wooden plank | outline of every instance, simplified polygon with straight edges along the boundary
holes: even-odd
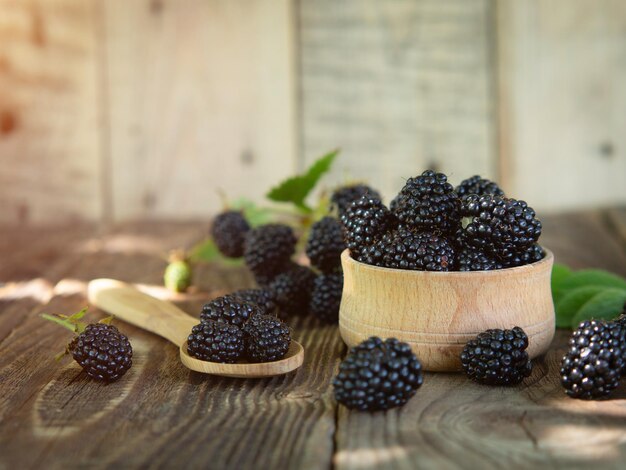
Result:
[[[493,2],[486,0],[405,1],[382,2],[374,0],[353,0],[340,2],[326,0],[314,2],[299,1],[299,21],[302,104],[302,133],[301,150],[306,164],[330,148],[340,147],[343,151],[330,181],[337,183],[348,177],[368,180],[390,199],[395,195],[408,177],[420,173],[428,167],[435,167],[449,173],[454,183],[477,173],[495,178],[497,170],[494,148],[495,138],[493,101],[492,24]]]
[[[626,172],[626,134],[622,131],[626,125],[626,89],[620,85],[626,81],[626,64],[622,59],[626,53],[626,10],[623,3],[611,0],[588,2],[584,0],[535,0],[521,2],[506,0],[498,3],[498,58],[500,75],[500,105],[501,151],[510,172],[506,187],[509,192],[529,201],[534,207],[544,209],[573,209],[626,202],[623,179]]]
[[[349,411],[339,406],[334,464],[338,468],[345,469],[378,466],[389,468],[544,468],[588,468],[593,465],[609,468],[622,468],[626,452],[626,443],[623,438],[626,427],[626,387],[621,387],[610,401],[588,402],[566,398],[559,383],[558,371],[569,333],[559,329],[548,354],[535,362],[532,376],[519,386],[510,388],[481,386],[470,382],[461,374],[427,373],[423,386],[412,400],[401,409],[370,414]],[[557,261],[578,268],[592,267],[608,269],[622,275],[626,274],[626,257],[612,234],[608,232],[603,215],[594,213],[573,213],[560,216],[545,216],[542,242],[554,251]]]
[[[57,284],[54,297],[48,304],[27,312],[19,311],[25,318],[0,345],[0,372],[4,396],[0,403],[0,467],[15,468],[46,466],[52,468],[83,466],[107,467],[112,466],[137,467],[146,466],[206,468],[327,468],[331,462],[335,416],[329,385],[344,347],[335,328],[317,326],[310,320],[295,320],[295,336],[307,349],[305,364],[296,373],[265,380],[241,380],[204,376],[187,370],[180,364],[177,349],[158,338],[125,324],[118,325],[130,337],[135,351],[133,368],[118,382],[105,386],[88,380],[73,362],[59,366],[51,357],[65,346],[69,334],[37,318],[38,312],[73,312],[85,305],[85,281],[66,281]],[[86,251],[66,274],[68,278],[88,279],[99,276],[134,277],[153,283],[161,282],[156,260],[131,256],[131,245],[154,253],[156,240],[163,238],[176,246],[184,245],[194,232],[184,224],[170,225],[169,230],[152,224],[141,226],[136,224],[123,233],[117,232],[101,238],[94,252]],[[240,268],[229,268],[223,277],[217,269],[210,282],[217,289],[224,291],[250,286],[250,277]],[[198,312],[200,301],[186,303],[191,312]],[[0,325],[10,317],[0,314]],[[94,309],[92,318],[100,315]]]
[[[266,0],[251,2],[240,0],[191,0],[183,2],[172,0],[103,1],[106,74],[112,172],[114,217],[120,221],[134,217],[166,216],[172,218],[203,217],[222,208],[217,189],[222,188],[232,197],[244,196],[258,198],[280,179],[292,173],[295,167],[295,90],[291,1]]]
[[[96,21],[94,0],[53,0],[44,2],[32,1],[0,0],[0,168],[0,222],[58,222],[79,219],[98,220],[101,214],[100,145],[98,130],[100,109],[98,104],[96,43],[94,32]]]

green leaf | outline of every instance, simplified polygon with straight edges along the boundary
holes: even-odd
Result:
[[[560,300],[563,294],[563,290],[561,288],[561,284],[568,278],[573,274],[570,268],[562,264],[554,264],[552,271],[551,280],[551,288],[555,304]]]
[[[335,150],[318,159],[304,174],[288,178],[272,189],[268,192],[267,196],[271,201],[291,203],[304,212],[309,213],[313,210],[307,205],[305,201],[307,197],[316,185],[322,175],[329,171],[334,160],[338,154],[340,150]]]
[[[195,245],[190,251],[189,258],[194,262],[217,262],[230,265],[240,265],[244,262],[242,258],[233,259],[225,257],[222,255],[212,239],[209,238]]]
[[[569,291],[562,296],[560,300],[556,304],[556,326],[560,328],[570,328],[573,318],[583,305],[594,296],[601,292],[607,290],[607,288],[600,286],[583,286]]]
[[[564,292],[583,286],[602,286],[608,288],[613,288],[626,289],[626,280],[616,275],[603,270],[593,269],[588,269],[575,272],[560,282],[558,287],[559,291]]]
[[[603,291],[597,294],[590,299],[578,310],[571,323],[572,328],[577,328],[580,322],[590,319],[601,319],[610,320],[618,316],[622,311],[626,298],[626,289],[611,288]]]
[[[253,229],[254,228],[266,224],[272,221],[273,217],[273,212],[271,209],[258,206],[251,200],[244,198],[239,198],[231,203],[231,208],[235,210],[242,210],[244,217]]]

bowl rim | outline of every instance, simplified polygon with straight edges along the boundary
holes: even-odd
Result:
[[[521,266],[494,270],[478,271],[430,271],[408,270],[375,266],[365,263],[356,260],[350,256],[350,251],[347,247],[341,254],[342,263],[346,264],[351,263],[358,265],[365,269],[380,272],[391,272],[411,276],[421,277],[425,276],[442,277],[495,276],[500,276],[509,273],[513,273],[534,272],[543,267],[547,264],[552,265],[554,261],[554,256],[553,252],[542,245],[545,255],[540,261]]]

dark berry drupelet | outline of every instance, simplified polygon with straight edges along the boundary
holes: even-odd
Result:
[[[526,350],[528,346],[528,338],[524,331],[517,326],[510,330],[491,329],[481,333],[474,339],[468,342],[461,353],[461,363],[468,377],[479,383],[490,385],[512,385],[517,384],[530,375],[532,367],[528,354]]]
[[[267,315],[275,315],[277,307],[273,294],[268,289],[244,289],[233,292],[231,295],[236,298],[253,304],[257,306],[261,309],[261,313]]]
[[[250,319],[243,328],[245,339],[246,358],[251,362],[266,362],[279,360],[284,357],[288,350],[291,342],[291,333],[289,327],[284,323],[275,317],[263,315],[259,315]]]
[[[267,279],[271,279],[285,269],[295,251],[295,247],[297,240],[292,229],[288,226],[281,224],[267,224],[254,229],[249,232],[246,238],[244,255],[246,264],[258,280]]]
[[[479,249],[469,246],[465,246],[458,251],[457,262],[458,271],[483,271],[501,269],[503,268],[501,261],[494,257],[486,254]]]
[[[379,199],[374,199],[364,196],[362,198],[352,203],[342,217],[342,223],[344,227],[344,236],[352,257],[356,259],[370,248],[381,236],[395,225],[396,221],[392,214],[382,203]]]
[[[204,361],[227,363],[234,363],[244,355],[244,335],[242,331],[239,327],[223,322],[219,322],[207,320],[194,326],[187,340],[187,348],[189,355]]]
[[[541,222],[536,218],[535,212],[526,202],[489,195],[480,196],[472,194],[464,197],[462,207],[462,215],[467,218],[467,223],[462,230],[464,239],[468,244],[480,249],[484,252],[493,256],[498,256],[501,260],[513,259],[517,256],[521,256],[537,242],[542,230]]]
[[[246,301],[233,295],[227,295],[212,300],[203,306],[200,316],[201,322],[212,321],[219,321],[234,325],[240,328],[253,316],[263,313],[262,307]]]
[[[428,169],[419,176],[409,179],[396,199],[394,211],[401,225],[422,231],[440,232],[453,234],[460,227],[461,219],[460,215],[461,203],[460,199],[453,187],[447,180],[446,175]]]
[[[501,256],[501,262],[503,267],[507,268],[527,265],[539,261],[544,258],[545,254],[543,248],[539,245],[535,243],[524,249],[519,251],[515,250],[509,250],[504,252],[504,256]]]
[[[620,377],[625,365],[626,340],[625,335],[626,330],[618,323],[599,320],[590,320],[581,323],[573,333],[568,344],[569,349],[562,360],[560,372],[562,385],[569,396],[582,399],[596,399],[608,396],[619,384]]]
[[[317,276],[315,279],[310,304],[310,312],[317,318],[326,323],[338,323],[338,318],[343,286],[343,273],[334,273]]]
[[[323,272],[328,273],[341,269],[341,262],[340,255],[345,250],[346,246],[343,236],[343,231],[341,223],[337,219],[330,217],[324,217],[313,225],[306,246],[306,253],[310,260],[311,264]]]
[[[428,232],[417,232],[405,229],[399,229],[385,235],[377,245],[378,251],[374,254],[371,250],[372,261],[380,266],[397,269],[431,271],[448,271],[454,269],[456,256],[454,246],[443,236]]]
[[[315,277],[315,273],[308,267],[292,264],[286,271],[280,274],[269,284],[268,288],[272,293],[281,312],[290,315],[306,314],[308,310],[308,306]]]
[[[504,191],[494,182],[488,179],[483,178],[478,175],[476,175],[464,180],[454,189],[460,197],[471,194],[481,195],[490,194],[498,196],[504,196]]]
[[[359,199],[363,196],[367,196],[374,199],[382,199],[379,193],[369,186],[361,184],[345,186],[334,191],[331,197],[332,206],[338,209],[338,215],[341,217],[352,203],[353,202]]]
[[[211,230],[211,235],[220,252],[225,256],[232,258],[238,258],[243,256],[245,239],[246,235],[250,229],[249,224],[243,216],[241,212],[235,211],[225,211],[214,218]]]
[[[91,378],[107,382],[112,382],[118,379],[128,371],[132,364],[132,347],[127,337],[121,333],[114,325],[96,323],[87,325],[84,331],[74,338],[68,347],[72,356]]]
[[[335,399],[349,408],[361,410],[385,410],[390,408],[404,405],[416,392],[423,382],[423,377],[421,363],[413,353],[409,345],[392,338],[384,341],[377,337],[372,337],[351,349],[339,367],[339,372],[333,381]]]

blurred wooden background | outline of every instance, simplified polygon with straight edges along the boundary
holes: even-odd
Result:
[[[541,211],[626,203],[626,1],[609,0],[199,0],[0,0],[0,222],[36,223],[79,220],[116,221],[137,218],[204,218],[221,207],[216,188],[224,188],[229,195],[260,199],[271,184],[305,166],[322,153],[339,146],[343,151],[328,185],[352,178],[368,180],[389,198],[403,185],[403,179],[431,166],[449,173],[454,183],[477,172],[498,179],[512,195],[524,198]]]

